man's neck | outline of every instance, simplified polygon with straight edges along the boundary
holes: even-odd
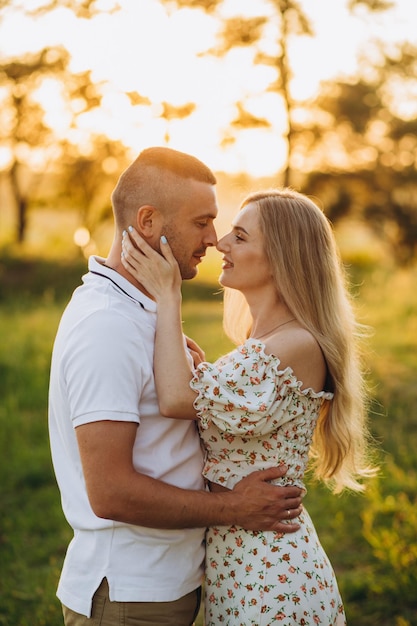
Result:
[[[104,261],[104,265],[118,273],[122,276],[143,293],[149,298],[155,300],[144,287],[126,270],[120,260],[121,251],[116,251],[113,249],[111,249],[108,256]]]

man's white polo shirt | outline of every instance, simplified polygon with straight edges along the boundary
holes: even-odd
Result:
[[[111,601],[173,601],[201,585],[204,554],[203,543],[204,529],[158,530],[98,518],[93,512],[88,500],[74,429],[79,425],[104,420],[137,422],[138,427],[134,450],[134,465],[137,471],[170,484],[187,489],[200,490],[204,488],[201,471],[203,462],[199,438],[194,421],[167,419],[159,414],[153,375],[153,362],[156,304],[115,271],[102,265],[103,260],[92,256],[89,261],[89,273],[83,277],[83,285],[76,289],[63,315],[55,341],[52,360],[49,400],[50,441],[55,472],[61,493],[63,512],[75,532],[65,559],[57,594],[62,603],[78,613],[90,616],[92,596],[104,577],[108,578]]]

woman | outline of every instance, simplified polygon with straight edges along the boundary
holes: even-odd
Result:
[[[224,329],[239,347],[213,364],[200,362],[193,373],[187,358],[181,326],[181,278],[165,237],[161,237],[161,257],[132,230],[130,234],[138,249],[124,236],[123,264],[156,299],[158,310],[154,368],[161,412],[168,417],[196,419],[206,451],[205,475],[211,490],[231,489],[240,477],[254,470],[284,463],[290,468],[280,483],[304,486],[304,474],[309,457],[317,476],[332,485],[336,493],[344,488],[362,491],[361,479],[374,473],[367,464],[364,390],[358,355],[358,333],[331,227],[321,210],[308,197],[287,188],[253,193],[244,200],[230,232],[218,242],[217,249],[224,254],[220,283],[225,289]],[[205,600],[206,625],[265,626],[274,623],[285,625],[341,625],[347,623],[335,576],[306,510],[299,516],[300,530],[292,534],[247,531],[234,526],[207,529]],[[237,308],[236,295],[243,296]]]

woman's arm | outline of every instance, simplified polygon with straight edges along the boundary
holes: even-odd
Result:
[[[191,365],[185,349],[181,315],[181,278],[177,263],[166,240],[161,238],[161,255],[146,243],[134,229],[124,235],[122,262],[124,266],[155,299],[157,303],[157,320],[155,341],[154,370],[156,387],[160,411],[166,417],[186,419],[197,419],[193,404],[197,394],[191,389],[189,384],[193,374]]]

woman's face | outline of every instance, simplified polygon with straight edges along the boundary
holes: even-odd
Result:
[[[240,211],[232,224],[232,230],[218,241],[217,248],[223,255],[222,273],[219,278],[221,285],[245,292],[258,289],[270,283],[272,279],[270,267],[264,249],[264,242],[259,223],[259,209],[255,203],[249,203]]]

